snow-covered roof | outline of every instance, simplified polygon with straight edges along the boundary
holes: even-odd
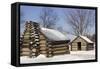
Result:
[[[93,43],[90,39],[84,36],[79,36],[88,42],[89,43]]]
[[[41,28],[42,33],[49,39],[53,40],[57,40],[55,41],[60,40],[67,40],[67,37],[65,35],[58,31],[53,29],[43,28]]]
[[[71,40],[71,42],[75,40],[77,37],[81,37],[83,39],[87,42],[89,43],[93,43],[93,41],[92,41],[88,38],[85,36],[80,35],[78,36],[74,36],[74,39]]]

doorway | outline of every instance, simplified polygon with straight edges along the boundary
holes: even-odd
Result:
[[[77,43],[78,47],[78,50],[81,50],[81,42],[79,42]]]

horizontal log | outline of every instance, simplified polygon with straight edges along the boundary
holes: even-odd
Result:
[[[46,47],[42,47],[42,48],[39,49],[41,50],[46,50]]]
[[[30,55],[30,52],[22,52],[21,55]]]
[[[59,44],[57,45],[51,45],[54,46],[67,46],[67,44]]]
[[[29,43],[31,41],[29,40],[24,40],[23,43]]]
[[[22,48],[21,51],[31,52],[30,51],[30,49],[28,48]]]
[[[55,51],[52,53],[59,53],[68,52],[66,50],[63,50],[59,51]]]
[[[63,48],[59,49],[61,48],[57,49],[53,49],[53,51],[58,51],[67,50],[69,49]]]
[[[66,54],[70,54],[70,52],[61,52],[59,53],[53,53],[53,55],[61,55]]]
[[[40,41],[40,44],[46,44],[46,41]]]
[[[40,44],[40,47],[46,47],[46,44]]]
[[[29,44],[21,44],[24,46],[29,46]]]
[[[67,40],[61,40],[59,41],[50,41],[48,42],[52,45],[64,44],[66,44],[71,41]]]
[[[61,46],[63,47],[53,47],[53,49],[62,49],[60,48],[65,49],[68,47],[64,46]]]
[[[45,54],[48,52],[46,51],[40,51],[40,53]]]
[[[24,36],[26,35],[30,35],[30,33],[25,33]]]
[[[20,54],[20,56],[31,56],[28,54]]]
[[[54,48],[58,48],[63,47],[69,47],[67,46],[59,46],[55,45],[57,46],[54,45],[50,47]]]
[[[46,39],[43,39],[39,38],[40,41],[46,41]]]
[[[46,43],[38,43],[42,46],[43,45],[46,45]]]

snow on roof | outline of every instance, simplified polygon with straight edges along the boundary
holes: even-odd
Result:
[[[88,42],[89,43],[93,43],[90,39],[84,36],[79,36]]]
[[[45,34],[45,36],[49,39],[58,41],[56,40],[67,40],[67,37],[63,34],[60,32],[56,30],[45,28],[41,28],[41,32],[42,30],[43,34]]]
[[[85,36],[80,35],[78,36],[73,36],[71,40],[71,42],[75,40],[75,38],[80,37],[89,43],[93,43],[93,41],[92,41],[88,38]]]

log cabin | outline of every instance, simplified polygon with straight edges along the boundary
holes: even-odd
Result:
[[[38,23],[30,21],[31,22],[26,22],[26,26],[23,34],[20,39],[20,55],[23,56],[36,57],[40,54],[43,54],[47,57],[51,57],[55,55],[59,55],[68,54],[70,53],[68,46],[69,40],[67,40],[65,36],[60,32],[56,30],[44,28],[41,27],[41,29]]]
[[[82,51],[93,50],[94,48],[94,44],[90,39],[85,36],[80,36],[82,35],[78,36],[71,42],[71,51]]]

